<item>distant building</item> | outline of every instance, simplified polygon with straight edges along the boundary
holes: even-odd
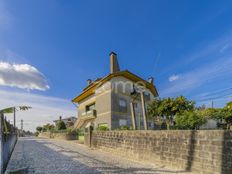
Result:
[[[52,121],[56,124],[57,122],[61,120],[65,123],[66,127],[72,127],[76,121],[78,119],[75,117],[71,117],[63,118],[60,116],[61,117],[57,120]]]
[[[78,104],[78,118],[74,126],[74,128],[88,127],[89,125],[93,125],[95,129],[102,125],[106,126],[110,129],[116,129],[122,126],[126,125],[130,127],[132,126],[132,116],[131,103],[133,103],[134,113],[136,120],[136,125],[138,129],[143,129],[143,115],[142,104],[141,99],[143,98],[146,106],[155,97],[159,95],[153,82],[153,78],[149,78],[148,80],[145,80],[127,70],[121,71],[117,59],[117,55],[113,51],[110,55],[110,74],[102,78],[99,78],[94,81],[90,80],[91,79],[87,80],[87,87],[85,87],[82,93],[71,101]],[[154,123],[148,122],[148,126],[152,127]],[[144,91],[142,93],[138,91]]]

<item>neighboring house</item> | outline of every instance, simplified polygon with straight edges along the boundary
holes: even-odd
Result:
[[[75,117],[69,117],[62,119],[61,115],[59,119],[60,120],[56,120],[52,121],[56,124],[58,121],[63,121],[65,123],[66,127],[72,127],[76,121],[78,119]]]
[[[102,125],[108,126],[109,129],[116,129],[123,125],[132,126],[132,110],[131,108],[134,108],[134,113],[136,120],[136,125],[138,129],[143,129],[143,116],[141,100],[143,98],[145,102],[144,107],[155,97],[159,95],[153,82],[153,78],[148,79],[148,81],[145,80],[132,73],[127,70],[123,71],[120,70],[116,54],[112,52],[110,55],[110,74],[102,78],[99,78],[94,81],[87,80],[87,86],[82,93],[71,101],[78,105],[78,118],[74,126],[76,128],[87,127],[91,125],[94,126],[94,129]],[[148,126],[152,127],[153,123],[148,121]],[[142,93],[139,91],[143,91],[142,95],[139,95]],[[133,107],[131,105],[133,102]]]
[[[207,120],[207,122],[201,126],[200,125],[200,129],[217,129],[218,128],[218,124],[219,122],[215,120],[211,119]]]

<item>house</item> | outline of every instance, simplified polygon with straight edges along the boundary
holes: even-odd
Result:
[[[58,121],[63,121],[68,129],[69,126],[70,127],[72,127],[76,121],[78,119],[75,117],[69,117],[62,119],[61,115],[58,120],[56,120],[52,121],[56,124]]]
[[[110,73],[106,76],[102,78],[98,78],[93,81],[89,79],[86,86],[81,93],[71,101],[78,105],[78,118],[73,128],[89,127],[88,126],[92,125],[95,129],[102,125],[106,126],[110,129],[116,129],[122,126],[126,125],[130,127],[134,126],[134,128],[139,129],[143,129],[147,126],[143,123],[147,123],[146,118],[146,111],[145,109],[148,103],[151,102],[154,97],[158,96],[158,93],[154,84],[153,83],[153,78],[149,78],[147,81],[127,70],[121,71],[118,63],[117,56],[113,51],[110,55]],[[148,122],[148,126],[152,127],[152,123]]]

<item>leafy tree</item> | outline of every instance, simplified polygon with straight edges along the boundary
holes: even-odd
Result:
[[[49,124],[44,125],[42,128],[43,131],[50,131],[54,129],[56,127],[54,125],[47,123]]]
[[[57,122],[56,125],[57,130],[62,130],[66,129],[66,127],[65,123],[61,120]]]
[[[178,114],[180,114],[186,111],[193,111],[195,107],[195,102],[188,100],[184,97],[182,96],[180,96],[176,98],[163,98],[165,99],[156,98],[148,107],[148,114],[150,119],[152,118],[157,121],[165,120],[168,130],[170,126],[170,125],[174,123],[173,120],[174,116]]]
[[[11,107],[0,110],[0,112],[7,113],[14,113],[14,110],[17,110],[18,107],[20,111],[25,111],[30,109],[33,107],[27,106],[19,106],[17,107]]]
[[[43,128],[41,126],[37,126],[39,127],[36,127],[36,130],[39,132],[41,132]]]
[[[232,101],[230,102],[228,102],[225,107],[224,107],[222,111],[223,113],[224,119],[226,123],[227,127],[227,129],[231,129],[230,128],[232,125]]]
[[[226,129],[230,129],[230,128],[232,124],[232,102],[228,102],[224,108],[211,108],[207,109],[204,111],[202,112],[206,112],[202,115],[207,115],[207,118],[209,118],[217,120],[219,123],[219,127],[225,128]]]
[[[207,119],[206,117],[202,117],[201,113],[198,111],[186,111],[181,113],[180,113],[176,115],[175,120],[175,127],[179,129],[197,129],[202,125],[205,123],[206,123]]]

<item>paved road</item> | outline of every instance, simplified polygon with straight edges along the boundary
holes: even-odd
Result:
[[[150,164],[145,164],[138,162],[133,161],[120,157],[113,155],[109,153],[98,150],[92,150],[88,148],[83,145],[80,145],[74,142],[69,142],[61,140],[56,140],[33,138],[19,138],[19,139],[13,153],[10,161],[8,165],[7,170],[11,171],[19,169],[27,168],[28,173],[34,173],[65,174],[76,174],[81,173],[85,174],[110,173],[166,173],[180,173],[178,172],[170,171],[163,168],[158,168]]]

